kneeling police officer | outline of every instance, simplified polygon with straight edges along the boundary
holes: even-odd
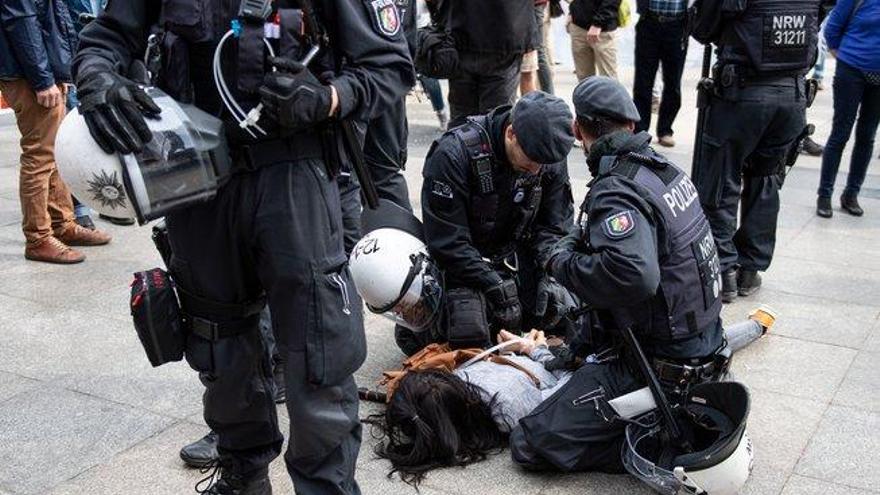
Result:
[[[425,240],[429,254],[443,273],[446,287],[445,304],[447,319],[448,334],[432,336],[429,340],[448,340],[453,346],[482,346],[490,342],[489,328],[482,324],[459,320],[472,307],[488,307],[488,321],[494,329],[549,328],[557,324],[571,300],[567,292],[541,269],[552,246],[571,230],[573,214],[571,192],[565,160],[572,146],[571,114],[564,100],[541,92],[526,94],[515,106],[502,106],[483,116],[472,117],[464,124],[447,132],[432,145],[423,169],[422,204]],[[427,343],[424,333],[417,337],[407,329],[399,327],[396,333],[399,346],[410,356]],[[487,319],[478,313],[470,313],[479,320]]]
[[[233,170],[213,199],[166,215],[172,255],[170,266],[187,324],[186,358],[205,384],[204,413],[207,424],[219,435],[220,477],[202,492],[212,494],[271,494],[267,465],[280,453],[283,441],[274,404],[270,357],[258,331],[259,313],[268,298],[279,345],[286,355],[287,405],[293,427],[285,460],[297,494],[359,494],[354,473],[361,438],[356,387],[352,375],[366,356],[360,301],[349,284],[336,174],[351,152],[338,131],[346,119],[364,122],[379,115],[388,103],[398,100],[415,81],[394,2],[324,0],[215,2],[205,0],[111,1],[104,12],[83,31],[74,66],[83,115],[94,138],[106,153],[138,151],[152,138],[143,116],[157,111],[146,92],[123,75],[133,60],[147,59],[156,84],[174,98],[191,103],[225,121]]]
[[[651,136],[644,132],[632,134],[640,116],[625,88],[612,78],[592,77],[580,82],[574,91],[576,137],[582,139],[592,179],[575,231],[559,243],[545,265],[548,274],[576,295],[585,306],[592,308],[593,328],[602,327],[602,335],[590,337],[595,353],[578,369],[562,399],[547,402],[511,432],[511,448],[514,461],[533,469],[622,471],[621,448],[626,423],[607,419],[601,404],[645,386],[618,338],[615,329],[631,328],[664,384],[685,390],[691,377],[707,379],[722,371],[716,354],[723,348],[719,262],[710,227],[702,211],[693,184],[683,171],[650,148]],[[561,447],[569,455],[557,455]]]

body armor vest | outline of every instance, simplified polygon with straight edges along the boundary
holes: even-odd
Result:
[[[471,203],[468,213],[470,227],[476,247],[487,257],[510,255],[515,248],[515,244],[530,237],[532,223],[540,206],[542,195],[542,173],[532,176],[524,176],[513,185],[511,198],[501,198],[507,191],[498,191],[495,182],[496,171],[500,164],[493,151],[488,130],[488,117],[484,116],[469,117],[467,123],[450,131],[460,142],[469,162],[468,166],[469,188],[472,192]],[[499,208],[508,208],[512,206],[511,210],[500,212]]]
[[[612,311],[619,325],[631,326],[645,338],[657,341],[674,341],[690,338],[715,325],[721,310],[721,281],[720,262],[709,224],[702,210],[695,186],[684,172],[664,158],[652,153],[647,155],[631,153],[618,157],[605,157],[618,162],[599,173],[597,181],[615,175],[626,177],[638,184],[647,194],[645,198],[653,209],[658,229],[658,250],[661,279],[657,292],[649,303]]]
[[[738,15],[733,19],[725,20],[719,42],[719,62],[741,66],[753,72],[755,76],[793,75],[806,73],[814,64],[817,57],[819,2],[811,0],[731,0],[735,7],[731,11],[725,6],[723,13]]]

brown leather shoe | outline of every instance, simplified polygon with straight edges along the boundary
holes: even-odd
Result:
[[[84,254],[71,248],[52,236],[51,236],[36,244],[27,246],[25,252],[25,258],[29,260],[61,264],[73,264],[81,262],[85,260]]]
[[[75,226],[67,229],[63,234],[57,236],[58,239],[69,246],[95,246],[108,244],[111,241],[112,237],[104,231],[96,229],[94,230],[87,229],[75,223]]]

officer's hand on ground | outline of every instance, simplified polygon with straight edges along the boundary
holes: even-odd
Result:
[[[140,85],[112,71],[95,71],[80,77],[77,86],[77,94],[80,101],[79,111],[83,116],[93,137],[102,149],[108,153],[119,152],[125,154],[142,149],[143,145],[152,139],[152,134],[145,121],[143,116],[156,117],[162,111]]]
[[[518,296],[517,288],[514,280],[505,280],[497,285],[485,291],[485,296],[487,300],[491,315],[491,320],[501,328],[519,331],[521,324],[522,311]]]
[[[540,322],[541,328],[547,329],[556,326],[566,313],[577,305],[570,293],[551,276],[545,274],[538,284],[537,289],[537,295],[535,311],[535,315],[540,318]]]
[[[268,117],[277,122],[282,128],[292,131],[306,129],[329,118],[333,107],[333,92],[331,86],[322,84],[309,70],[304,69],[297,72],[274,72],[265,76],[263,85],[259,90],[264,111]]]

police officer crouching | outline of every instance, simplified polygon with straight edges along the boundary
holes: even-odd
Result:
[[[572,95],[576,111],[575,134],[583,142],[592,179],[575,231],[560,242],[546,264],[546,271],[590,308],[604,330],[600,339],[594,336],[595,354],[578,369],[560,400],[548,401],[510,433],[513,460],[531,469],[622,471],[621,452],[625,423],[606,416],[605,402],[643,387],[644,382],[620,343],[615,329],[631,328],[662,380],[672,388],[687,388],[690,378],[710,379],[721,371],[716,356],[724,344],[720,316],[720,275],[714,240],[690,179],[683,171],[650,148],[651,137],[647,132],[632,133],[640,117],[626,89],[614,79],[595,76],[580,82]],[[556,455],[561,447],[566,455]]]
[[[805,75],[816,62],[818,33],[822,15],[819,0],[757,0],[731,3],[718,0],[701,0],[697,5],[693,36],[701,42],[717,44],[717,61],[709,87],[704,87],[708,101],[703,126],[697,130],[699,142],[694,161],[693,179],[717,243],[723,275],[723,300],[728,303],[738,296],[749,296],[761,287],[760,273],[770,266],[775,246],[780,199],[779,194],[788,167],[794,165],[800,142],[811,133],[805,122],[805,112],[815,93],[815,87],[806,81]]]
[[[359,494],[354,472],[361,439],[357,392],[352,375],[366,356],[361,304],[351,285],[343,247],[343,231],[336,175],[352,149],[339,133],[352,120],[364,122],[378,115],[413,85],[414,75],[394,3],[388,2],[317,0],[218,2],[204,0],[110,1],[103,13],[83,30],[74,69],[81,98],[80,110],[96,142],[108,153],[139,152],[152,138],[142,115],[156,111],[144,89],[122,75],[131,61],[145,58],[156,71],[154,83],[170,95],[223,119],[233,166],[213,199],[168,213],[166,218],[171,254],[168,267],[175,282],[186,327],[186,358],[205,384],[204,415],[208,426],[218,434],[219,469],[198,488],[205,494],[270,495],[268,464],[280,454],[284,439],[278,427],[270,358],[258,328],[260,310],[268,299],[279,347],[286,357],[287,406],[293,428],[285,460],[297,494]]]
[[[423,169],[422,204],[425,239],[430,256],[444,274],[446,289],[445,302],[447,335],[434,335],[430,340],[446,340],[456,347],[482,346],[490,342],[490,333],[484,321],[491,323],[494,329],[553,328],[572,303],[567,291],[541,270],[554,244],[571,230],[573,213],[571,193],[565,160],[573,144],[570,110],[563,100],[542,92],[526,94],[515,106],[502,106],[483,116],[472,117],[464,124],[447,132],[432,145]],[[402,350],[410,356],[429,342],[404,328],[397,328],[397,340]],[[468,312],[468,308],[483,307],[483,299],[488,309],[488,317]]]

